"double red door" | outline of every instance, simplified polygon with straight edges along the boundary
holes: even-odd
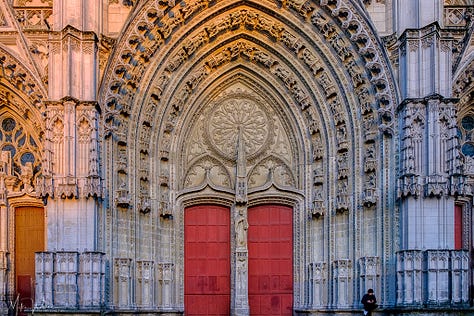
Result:
[[[231,272],[230,257],[230,209],[223,207],[211,205],[188,207],[185,212],[185,315],[230,315],[230,276]],[[254,316],[267,315],[292,315],[293,295],[293,251],[292,208],[283,206],[264,205],[248,209],[249,292],[250,315]]]

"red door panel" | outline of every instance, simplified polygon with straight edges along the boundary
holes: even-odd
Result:
[[[230,209],[223,207],[211,205],[189,207],[185,209],[185,229],[184,233],[185,239],[185,315],[230,315]]]
[[[274,316],[281,315],[292,315],[293,295],[293,233],[292,208],[284,206],[268,205],[248,208],[248,220],[249,224],[248,235],[249,263],[249,298],[250,312],[252,316],[270,315]]]

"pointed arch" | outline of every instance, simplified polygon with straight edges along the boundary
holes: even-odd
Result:
[[[99,93],[99,102],[102,108],[105,143],[105,169],[115,161],[124,161],[121,171],[112,171],[107,180],[112,205],[123,191],[137,193],[129,197],[132,210],[146,198],[153,205],[147,216],[171,214],[175,225],[158,221],[155,226],[166,227],[163,239],[176,239],[177,245],[162,260],[175,262],[178,271],[182,266],[182,201],[212,201],[213,194],[218,199],[232,200],[232,187],[217,192],[212,186],[195,184],[198,189],[191,192],[179,185],[198,157],[215,157],[232,182],[234,162],[231,138],[218,144],[210,137],[220,132],[216,129],[209,131],[209,124],[216,124],[214,113],[223,110],[227,95],[233,95],[233,106],[246,109],[264,122],[266,115],[274,125],[265,146],[257,142],[246,145],[249,168],[265,157],[279,157],[278,165],[295,180],[282,183],[293,187],[287,189],[264,184],[255,196],[263,201],[281,196],[292,200],[295,243],[295,284],[304,284],[302,277],[312,260],[310,245],[305,240],[307,226],[324,227],[334,233],[334,223],[354,224],[362,215],[355,210],[366,207],[388,218],[390,197],[386,189],[395,175],[379,173],[393,165],[394,106],[399,103],[396,84],[385,51],[358,3],[351,0],[327,1],[189,1],[177,4],[154,1],[142,2],[132,15],[110,58]],[[320,256],[321,261],[333,269],[332,254],[347,255],[340,262],[349,262],[351,278],[357,278],[357,271],[351,267],[361,255],[359,231],[338,230],[339,242],[323,235],[321,243],[329,250]],[[307,286],[295,288],[295,306],[307,305]],[[319,223],[307,223],[315,204],[325,215]],[[108,225],[114,226],[114,221],[131,221],[134,215],[117,212]],[[326,297],[326,305],[338,296],[329,289]],[[183,279],[176,274],[178,293],[182,292]],[[354,303],[354,296],[348,292],[343,301]],[[389,230],[383,234],[386,246],[389,242],[390,234]],[[183,298],[178,295],[176,304],[181,306]],[[226,118],[232,117],[232,111],[226,110]],[[261,130],[262,138],[268,137],[265,130]],[[246,108],[240,101],[252,104]]]

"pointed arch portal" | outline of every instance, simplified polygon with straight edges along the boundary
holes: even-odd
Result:
[[[356,1],[347,0],[331,1],[223,1],[191,0],[178,2],[144,1],[136,8],[107,65],[99,96],[102,109],[105,138],[105,170],[111,170],[108,186],[112,193],[112,207],[117,210],[105,225],[110,227],[131,221],[130,208],[140,213],[134,225],[146,227],[155,222],[160,235],[135,255],[145,258],[152,247],[159,262],[172,262],[176,295],[171,305],[182,306],[187,314],[197,305],[196,313],[211,313],[205,306],[209,300],[192,298],[213,295],[204,285],[204,279],[229,278],[229,287],[218,287],[224,310],[219,313],[252,314],[257,310],[275,315],[277,307],[282,315],[298,307],[347,306],[357,303],[357,296],[347,281],[355,278],[356,261],[362,256],[379,256],[378,249],[362,248],[360,241],[362,234],[374,234],[378,224],[377,218],[389,218],[390,211],[385,202],[392,178],[379,172],[392,166],[394,105],[398,104],[396,90],[387,56]],[[227,254],[219,260],[228,274],[217,276],[210,270],[195,272],[194,265],[205,265],[203,259],[192,255],[205,252],[204,244],[212,251]],[[260,235],[268,239],[261,248],[278,248],[272,241],[273,235],[261,235],[268,228],[269,232],[281,230],[287,233],[282,252],[256,252],[261,242],[252,240]],[[258,231],[268,209],[289,221]],[[259,275],[258,267],[270,259],[269,267],[291,273]],[[281,291],[276,294],[256,291],[266,278]],[[215,231],[225,230],[226,239],[218,242],[201,240],[201,235],[210,237]],[[312,283],[307,279],[314,267],[321,267],[320,281]],[[126,249],[129,239],[111,235],[118,249]],[[392,247],[388,229],[380,233],[385,249]],[[366,209],[363,229],[351,230],[347,228],[361,226],[361,205]],[[237,223],[249,220],[248,231],[238,231]],[[249,278],[249,288],[239,288],[241,278]],[[326,282],[337,275],[334,287],[325,287]],[[202,272],[202,283],[192,282]],[[210,225],[217,218],[224,220],[219,225]],[[195,221],[204,220],[204,225],[190,224]],[[142,236],[154,236],[155,232],[151,230]],[[278,253],[285,258],[271,260]]]

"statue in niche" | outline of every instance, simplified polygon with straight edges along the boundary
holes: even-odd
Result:
[[[245,248],[245,247],[247,243],[247,231],[249,226],[248,224],[246,210],[245,208],[239,208],[238,214],[236,217],[235,223],[236,241],[237,248]]]
[[[26,162],[25,165],[21,165],[21,174],[20,176],[24,186],[24,191],[28,191],[27,192],[31,191],[32,187],[31,185],[31,181],[33,177],[33,166],[32,162]]]
[[[98,170],[97,166],[98,162],[98,157],[97,152],[94,146],[94,144],[92,144],[91,148],[90,146],[89,161],[89,175],[92,176],[97,176],[98,174]]]

